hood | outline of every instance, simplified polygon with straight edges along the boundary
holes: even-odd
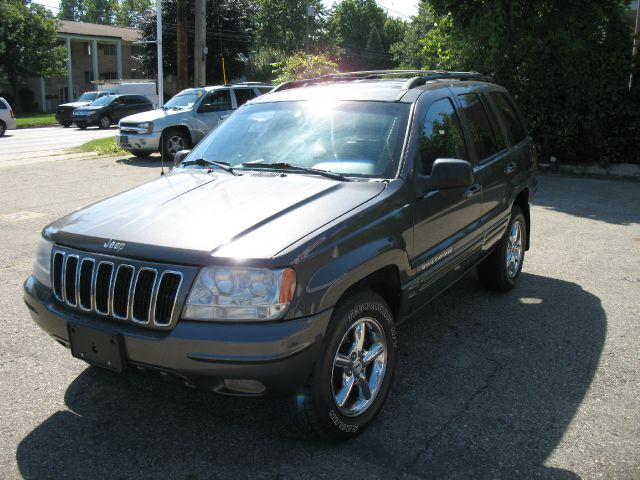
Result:
[[[128,116],[122,119],[123,122],[141,122],[152,121],[169,116],[183,114],[186,112],[190,112],[192,110],[169,110],[157,109],[155,110],[147,111]]]
[[[211,254],[221,257],[269,259],[288,246],[329,222],[377,196],[384,190],[386,184],[370,182],[339,182],[321,177],[293,174],[284,175],[262,172],[234,176],[224,173],[172,173],[157,180],[80,209],[49,225],[43,232],[46,237],[61,244],[100,253],[115,253],[106,250],[105,245],[110,239],[126,244],[119,254],[123,256],[176,263],[197,264],[210,261]]]
[[[76,108],[84,106],[90,105],[91,102],[69,102],[71,103],[59,104],[58,107],[69,107]]]
[[[79,111],[77,110],[87,111],[91,111],[100,110],[106,107],[105,105],[97,105],[95,106],[87,104],[87,105],[80,107],[75,110]]]

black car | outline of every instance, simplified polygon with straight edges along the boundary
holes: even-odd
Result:
[[[84,92],[77,101],[58,105],[56,109],[55,116],[56,120],[65,128],[69,127],[73,122],[73,113],[77,108],[89,105],[94,101],[99,98],[110,95],[116,95],[117,93],[113,91],[90,91],[88,92]]]
[[[305,429],[333,439],[350,438],[372,423],[390,390],[398,357],[397,325],[475,267],[482,285],[503,292],[516,286],[530,239],[530,202],[537,186],[533,145],[511,96],[488,78],[474,72],[386,71],[341,74],[284,84],[240,107],[189,152],[178,152],[179,165],[158,180],[82,208],[43,228],[33,273],[25,282],[25,301],[35,322],[79,359],[117,372],[130,368],[174,378],[189,385],[228,395],[285,395],[294,421]]]
[[[94,101],[90,105],[78,108],[73,113],[73,121],[80,129],[84,129],[88,126],[95,125],[102,129],[108,128],[112,124],[117,124],[121,118],[141,112],[153,110],[153,106],[150,100],[142,95],[123,94],[119,95],[104,96]]]

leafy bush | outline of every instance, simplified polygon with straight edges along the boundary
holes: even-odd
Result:
[[[307,78],[311,78],[331,73],[338,72],[338,64],[332,60],[326,55],[321,53],[313,54],[306,54],[303,52],[296,52],[284,61],[274,65],[274,72],[276,76],[273,84],[279,84],[287,81]]]

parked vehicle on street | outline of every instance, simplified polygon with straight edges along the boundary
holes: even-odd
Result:
[[[121,118],[137,113],[152,110],[152,105],[149,99],[141,95],[110,95],[99,98],[89,105],[76,109],[73,113],[73,121],[80,129],[84,129],[89,126],[96,125],[102,129],[108,128],[112,124],[117,124]]]
[[[271,90],[271,85],[253,82],[246,82],[237,84],[219,86],[192,88],[181,91],[173,97],[160,109],[124,118],[120,122],[116,140],[117,146],[127,150],[139,157],[145,157],[154,152],[161,151],[167,160],[172,161],[177,151],[189,148],[198,143],[207,133],[230,115],[237,108],[247,101]]]
[[[92,82],[95,84],[98,91],[105,91],[114,92],[117,94],[132,94],[141,95],[147,98],[152,104],[154,109],[159,107],[156,82],[149,80],[143,80],[137,79],[135,80],[103,80]]]
[[[16,129],[16,120],[15,115],[8,102],[2,97],[0,97],[0,137],[4,136],[7,129]]]
[[[64,127],[67,128],[71,126],[73,122],[73,113],[77,108],[89,105],[94,101],[105,96],[112,95],[116,95],[115,91],[106,90],[102,91],[91,91],[83,93],[77,101],[58,105],[56,109],[55,116],[56,120]]]
[[[530,237],[530,202],[536,187],[534,147],[509,92],[476,72],[384,71],[338,74],[284,84],[242,106],[191,151],[177,153],[178,166],[155,181],[80,209],[43,228],[33,273],[24,283],[24,299],[35,322],[79,359],[117,372],[132,367],[145,372],[155,372],[210,391],[231,395],[283,395],[289,398],[289,410],[299,427],[331,439],[348,439],[369,426],[385,403],[398,361],[397,325],[475,267],[482,285],[499,292],[513,289],[519,278]],[[195,92],[180,105],[192,108],[213,89]]]

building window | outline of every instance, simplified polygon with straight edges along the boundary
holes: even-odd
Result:
[[[91,56],[92,54],[92,46],[91,42],[86,42],[85,45],[85,49],[87,56]]]
[[[117,72],[103,72],[101,73],[100,74],[100,79],[103,80],[116,80],[117,78]]]
[[[85,71],[84,74],[85,83],[87,84],[92,82],[94,80],[92,71]]]
[[[103,47],[103,51],[105,56],[116,56],[116,45],[114,44],[104,44]]]

